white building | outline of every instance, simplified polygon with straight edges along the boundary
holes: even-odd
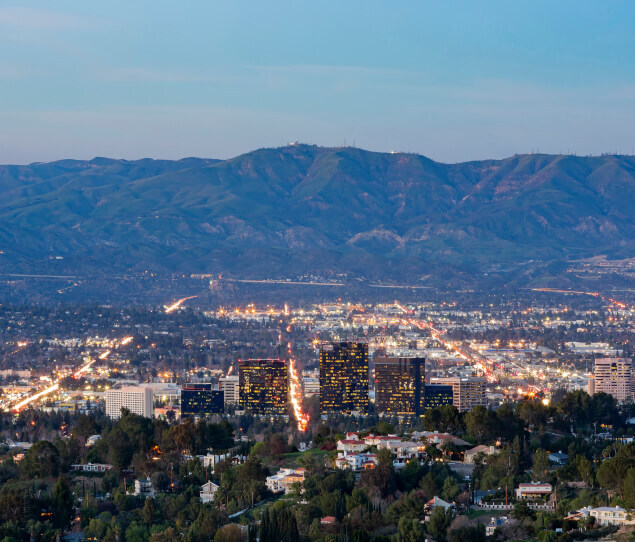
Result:
[[[303,377],[304,391],[304,397],[310,397],[314,396],[319,395],[320,391],[319,382],[319,378],[313,377]]]
[[[302,468],[298,469],[281,469],[277,474],[267,477],[266,482],[266,487],[274,493],[281,493],[279,492],[289,493],[293,487],[293,483],[300,483],[304,482],[305,474],[305,469]]]
[[[210,481],[205,484],[201,486],[200,495],[200,502],[204,504],[208,503],[213,502],[215,493],[219,489],[218,485]]]
[[[337,442],[337,451],[356,452],[360,452],[365,450],[369,446],[363,441],[352,439],[345,439]]]
[[[239,380],[239,375],[228,375],[230,376],[221,377],[219,380],[219,387],[224,393],[224,404],[239,404],[240,395]]]
[[[552,485],[548,483],[537,482],[535,483],[521,483],[515,491],[517,499],[529,499],[544,498],[550,496],[553,490]]]
[[[594,378],[589,381],[589,392],[591,395],[602,392],[612,395],[619,402],[629,401],[633,398],[634,388],[633,363],[631,359],[623,358],[600,358],[595,360],[594,373]]]
[[[336,468],[343,470],[349,469],[357,472],[362,470],[373,469],[377,464],[377,455],[373,453],[359,453],[339,452],[335,464]]]
[[[132,386],[115,389],[107,390],[106,395],[106,415],[114,419],[120,418],[122,408],[127,408],[130,412],[146,417],[153,417],[153,391],[150,387]]]
[[[135,480],[135,486],[134,495],[144,497],[142,498],[154,497],[156,494],[151,481],[149,477],[146,479],[139,479]]]
[[[152,417],[153,413],[153,389],[143,386],[130,386],[106,391],[106,414],[113,419],[118,419],[121,415],[121,409],[124,408],[135,414],[146,417]]]
[[[627,524],[635,524],[635,520],[629,520],[628,518],[629,512],[618,506],[613,507],[600,507],[589,510],[589,514],[596,519],[596,523],[600,525],[615,525],[619,526]]]

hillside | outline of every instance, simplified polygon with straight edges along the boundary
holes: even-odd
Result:
[[[191,158],[178,161],[148,160],[130,161],[98,158],[88,161],[67,160],[23,166],[0,166],[0,265],[3,273],[50,270],[49,260],[62,257],[64,272],[140,270],[225,273],[236,277],[265,278],[314,273],[328,276],[345,272],[352,276],[386,280],[414,280],[493,272],[507,268],[521,269],[526,264],[561,262],[604,254],[611,258],[633,257],[635,246],[635,157],[623,156],[582,157],[554,155],[519,155],[505,159],[443,165],[419,155],[374,153],[358,149],[296,145],[275,149],[262,149],[225,161]]]

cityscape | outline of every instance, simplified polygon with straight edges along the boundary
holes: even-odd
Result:
[[[341,529],[387,536],[407,529],[440,539],[459,540],[466,536],[523,537],[535,533],[537,521],[574,532],[630,529],[634,489],[629,455],[635,436],[635,374],[632,361],[635,307],[627,301],[575,291],[541,291],[502,303],[445,301],[366,303],[338,300],[302,306],[245,304],[204,310],[193,295],[148,309],[93,306],[54,309],[0,306],[3,333],[2,406],[4,413],[5,478],[50,463],[70,495],[67,528],[88,538],[109,540],[121,515],[99,512],[109,501],[132,512],[125,536],[147,536],[156,540],[187,535],[199,541],[236,527],[236,535],[262,538],[263,521],[271,521],[275,540],[290,524],[298,537],[338,537]],[[159,520],[159,508],[192,494],[186,517],[172,521]],[[30,516],[43,531],[56,525]],[[28,519],[22,508],[12,514],[15,522]],[[627,468],[617,478],[611,468]],[[326,479],[340,488],[327,491]],[[497,464],[504,457],[514,468]],[[166,528],[152,533],[154,522]],[[38,499],[28,492],[19,498]]]
[[[4,0],[0,7],[0,542],[635,542],[635,3],[627,1],[373,1],[165,2]]]

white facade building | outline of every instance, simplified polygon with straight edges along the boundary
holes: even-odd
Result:
[[[219,489],[218,485],[210,481],[205,484],[201,486],[200,495],[200,502],[204,504],[208,503],[213,502],[215,493]]]
[[[224,393],[224,404],[239,404],[240,393],[239,382],[239,375],[231,375],[224,377],[219,378],[219,387]]]
[[[152,417],[153,413],[153,391],[150,387],[133,386],[116,389],[107,390],[106,395],[106,415],[113,419],[117,419],[121,417],[121,409],[124,408],[135,414],[146,417]]]

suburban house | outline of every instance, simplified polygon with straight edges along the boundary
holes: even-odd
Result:
[[[356,453],[340,452],[335,462],[335,467],[342,470],[350,469],[354,471],[360,471],[374,468],[377,463],[377,455],[373,453]]]
[[[146,479],[137,479],[134,483],[135,487],[134,494],[136,496],[140,496],[144,498],[155,497],[156,493],[153,487],[152,482],[149,477]]]
[[[566,464],[568,459],[568,455],[563,453],[560,451],[556,452],[553,452],[549,454],[548,458],[550,462],[556,465],[564,465]]]
[[[546,498],[550,496],[553,490],[551,484],[539,482],[534,483],[521,483],[515,491],[516,497],[518,499],[533,499]]]
[[[205,484],[201,486],[200,495],[200,502],[203,504],[209,503],[214,501],[214,496],[219,487],[220,486],[211,481],[210,481]]]
[[[305,470],[304,468],[296,469],[290,469],[281,469],[277,474],[267,477],[266,482],[266,487],[274,493],[281,493],[279,492],[290,493],[294,483],[302,483],[304,480]]]
[[[464,463],[469,464],[473,464],[478,454],[489,455],[493,455],[499,452],[494,446],[479,445],[464,452]]]
[[[509,519],[505,515],[500,517],[492,517],[490,521],[486,526],[486,536],[493,536],[495,532],[496,528],[500,527],[508,523],[509,523]]]
[[[365,450],[368,446],[365,442],[355,439],[345,439],[337,442],[337,450],[347,452],[361,452]]]
[[[104,472],[113,470],[113,465],[108,464],[90,463],[85,464],[74,464],[70,467],[74,471],[89,472]]]

